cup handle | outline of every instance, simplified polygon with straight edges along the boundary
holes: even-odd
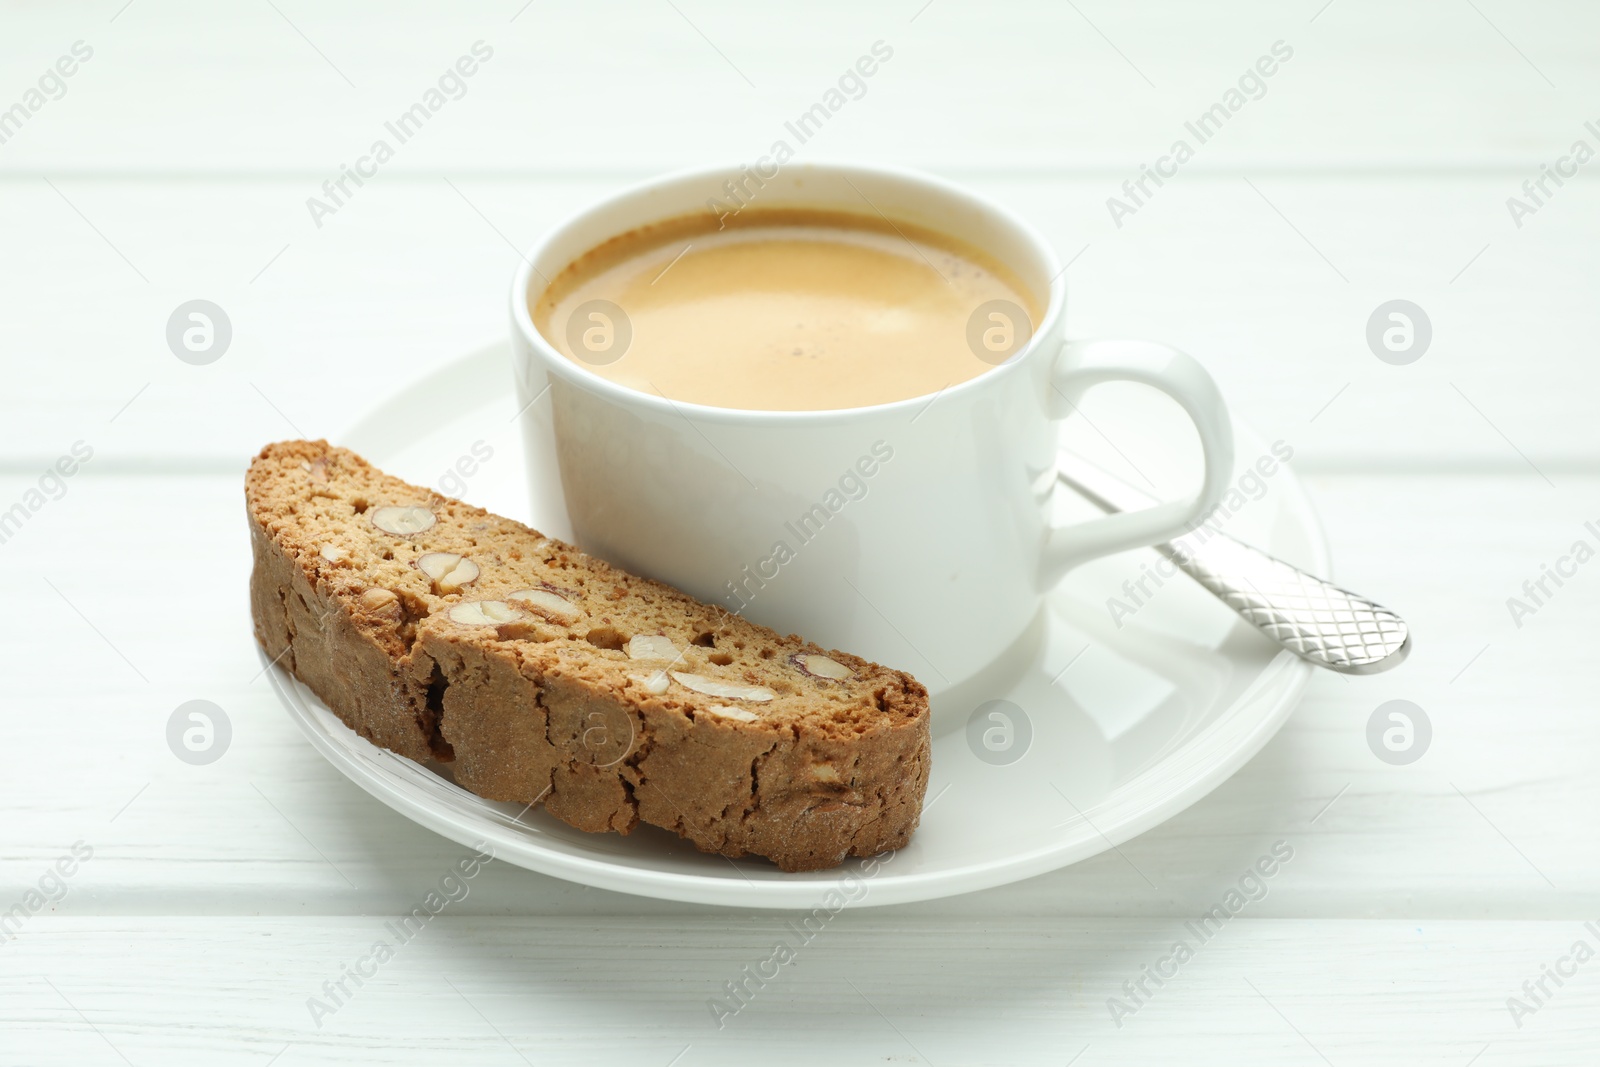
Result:
[[[1202,487],[1193,497],[1051,529],[1045,542],[1040,571],[1042,584],[1047,589],[1071,568],[1103,555],[1165,542],[1192,530],[1220,503],[1232,474],[1234,447],[1230,416],[1217,385],[1200,363],[1187,354],[1165,345],[1141,340],[1095,340],[1064,343],[1050,376],[1052,416],[1061,420],[1076,411],[1076,398],[1092,386],[1109,381],[1131,381],[1156,388],[1177,402],[1192,419],[1203,448],[1204,472]]]

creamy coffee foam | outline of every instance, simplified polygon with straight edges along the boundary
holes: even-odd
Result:
[[[931,394],[992,369],[1015,337],[1025,338],[1039,320],[1040,306],[1009,270],[981,252],[937,232],[872,216],[799,210],[750,209],[719,224],[710,213],[671,220],[611,239],[571,264],[529,303],[538,332],[567,357],[620,385],[681,401],[749,410],[821,410],[872,405]],[[1027,321],[1015,324],[1006,308],[1017,308]]]

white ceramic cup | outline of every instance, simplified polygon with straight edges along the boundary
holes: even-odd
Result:
[[[547,530],[627,570],[656,578],[763,624],[912,672],[937,695],[975,676],[1015,644],[1038,614],[1044,595],[1070,567],[1106,554],[1171,539],[1198,523],[1220,501],[1232,468],[1231,424],[1217,386],[1199,363],[1181,351],[1143,340],[1064,341],[1064,269],[1042,236],[1009,212],[978,195],[926,175],[878,166],[797,164],[743,186],[755,203],[876,214],[943,232],[989,252],[1048,302],[1026,345],[984,373],[935,394],[867,407],[811,411],[745,411],[675,401],[615,384],[561,353],[534,328],[528,300],[565,266],[601,242],[646,224],[710,209],[741,171],[724,167],[676,174],[642,183],[580,211],[554,229],[530,251],[511,288],[513,350],[536,515],[560,515],[563,500],[571,528]],[[1062,527],[1050,523],[1059,420],[1069,415],[1085,388],[1116,379],[1143,383],[1172,397],[1193,420],[1204,455],[1203,487],[1191,498]]]

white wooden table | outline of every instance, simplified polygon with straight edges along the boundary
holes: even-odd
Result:
[[[0,21],[0,121],[0,512],[23,505],[0,546],[7,766],[0,789],[0,864],[11,938],[0,938],[0,1064],[632,1063],[899,1062],[959,1063],[1576,1064],[1600,1058],[1600,962],[1569,963],[1536,1001],[1522,989],[1583,942],[1600,949],[1600,788],[1595,651],[1600,562],[1584,565],[1518,626],[1506,604],[1600,521],[1599,188],[1588,164],[1516,224],[1506,202],[1581,139],[1600,149],[1600,9],[1581,2],[1476,0],[1001,5],[952,0],[772,5],[690,0],[562,6],[544,0],[424,6],[141,0],[49,5],[7,1]],[[319,1028],[306,1006],[463,852],[373,801],[312,755],[261,678],[247,622],[241,471],[264,441],[338,433],[384,394],[502,333],[505,288],[520,249],[569,209],[635,178],[695,162],[757,158],[877,40],[894,54],[801,153],[915,164],[980,188],[1038,222],[1070,258],[1074,333],[1161,337],[1206,359],[1244,420],[1295,445],[1295,466],[1317,496],[1344,582],[1402,609],[1418,637],[1402,672],[1356,681],[1322,674],[1284,731],[1233,780],[1171,822],[1085,864],[1002,889],[918,906],[849,911],[721,1030],[706,1002],[770,947],[783,916],[673,905],[585,889],[498,863]],[[1106,1004],[1278,839],[1297,850],[1269,892],[1118,1026]],[[1281,39],[1294,53],[1162,189],[1115,226],[1106,204]],[[305,206],[479,40],[493,56],[319,228]],[[224,307],[234,334],[224,358],[202,367],[176,360],[164,335],[173,308],[199,297]],[[1419,762],[1390,767],[1367,748],[1367,717],[1392,697],[1425,707],[1435,736]],[[1387,365],[1366,344],[1368,315],[1396,297],[1426,309],[1434,340],[1417,363]],[[233,723],[229,751],[208,767],[175,759],[164,732],[176,706],[213,700]],[[78,444],[93,455],[60,483],[40,475]],[[44,75],[81,40],[93,54],[59,82]]]

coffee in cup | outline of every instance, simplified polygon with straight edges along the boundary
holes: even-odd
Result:
[[[866,214],[778,208],[752,209],[723,220],[703,212],[647,225],[608,240],[565,267],[544,290],[530,294],[530,313],[539,332],[563,354],[622,386],[683,402],[749,410],[819,410],[863,407],[936,393],[991,369],[990,348],[974,351],[971,327],[975,308],[1006,307],[1012,313],[978,323],[983,330],[1000,329],[1002,345],[1039,320],[1041,304],[1011,269],[983,250],[932,229]]]

